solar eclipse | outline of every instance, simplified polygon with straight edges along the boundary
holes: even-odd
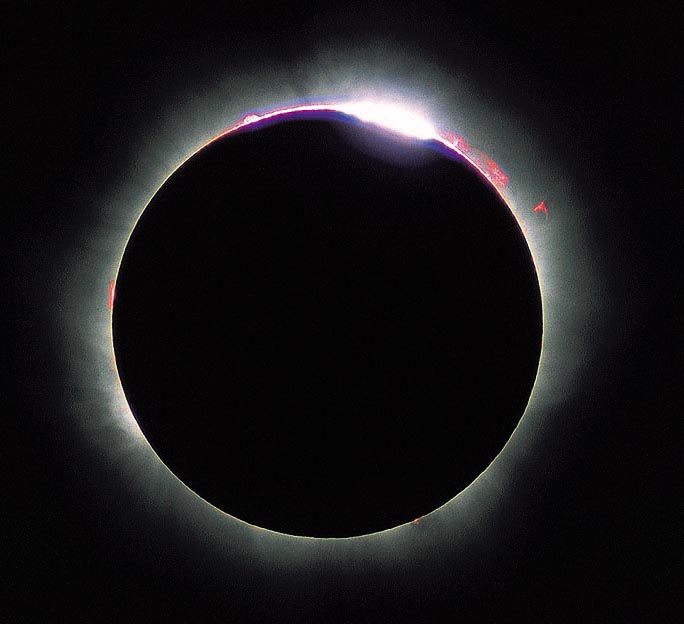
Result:
[[[491,182],[491,168],[480,171],[469,161],[466,140],[440,136],[430,125],[392,107],[362,103],[309,106],[249,117],[188,159],[154,195],[131,235],[117,280],[113,330],[117,364],[129,404],[150,444],[174,473],[195,492],[224,511],[255,525],[299,536],[344,537],[378,532],[422,517],[448,502],[485,469],[509,438],[525,408],[536,374],[541,346],[541,302],[535,269],[522,232],[497,188],[505,185],[502,172]]]

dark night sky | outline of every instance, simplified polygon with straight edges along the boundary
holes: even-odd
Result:
[[[332,8],[297,7],[226,9],[226,5],[158,11],[136,5],[99,8],[37,8],[19,2],[3,5],[6,153],[10,155],[3,201],[2,292],[7,319],[2,353],[4,434],[2,457],[4,489],[0,613],[8,621],[103,621],[256,622],[533,621],[670,622],[680,610],[681,461],[675,431],[681,412],[681,251],[680,200],[674,141],[679,126],[675,71],[681,46],[665,8],[618,11],[605,5],[586,12],[555,6],[539,10],[508,5],[460,7],[450,2],[393,5],[352,3]],[[81,437],[69,416],[78,406],[64,370],[64,337],[54,323],[56,292],[72,283],[62,263],[101,226],[100,207],[129,156],[131,138],[158,128],[154,103],[164,110],[170,97],[188,84],[207,87],[227,68],[296,64],[330,43],[362,46],[379,40],[400,46],[467,80],[494,103],[502,101],[513,116],[534,120],[537,133],[580,191],[588,254],[595,254],[604,268],[612,323],[600,338],[603,356],[573,384],[572,393],[558,402],[554,432],[543,449],[536,446],[497,503],[497,512],[472,519],[469,539],[425,543],[411,563],[398,559],[395,569],[372,565],[269,567],[245,560],[247,551],[233,542],[217,553],[211,527],[202,535],[192,518],[159,513]]]

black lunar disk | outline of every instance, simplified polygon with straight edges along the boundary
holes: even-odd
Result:
[[[541,349],[541,296],[530,251],[515,219],[495,190],[468,164],[442,154],[433,144],[396,137],[339,117],[328,119],[291,118],[217,139],[182,165],[155,194],[131,235],[119,271],[113,321],[115,354],[123,389],[138,424],[161,460],[191,489],[218,508],[249,523],[290,534],[313,536],[353,536],[390,528],[417,518],[446,503],[476,478],[499,453],[524,412],[535,378]]]

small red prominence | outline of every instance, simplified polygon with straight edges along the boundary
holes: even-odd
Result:
[[[540,203],[536,205],[533,209],[533,212],[538,213],[543,213],[547,219],[548,217],[548,209],[545,203],[545,201],[541,201]]]
[[[108,299],[108,308],[112,311],[113,307],[115,296],[115,280],[111,280],[109,284]]]
[[[470,151],[470,147],[466,140],[462,137],[455,134],[449,131],[442,132],[442,138],[446,141],[452,145],[462,154],[466,154]]]
[[[412,523],[414,525],[418,525],[422,520],[425,516],[423,515],[413,520]]]
[[[485,156],[486,168],[488,177],[497,185],[501,187],[506,187],[508,183],[508,177],[500,168],[496,162],[492,160]]]

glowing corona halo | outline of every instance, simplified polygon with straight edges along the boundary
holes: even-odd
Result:
[[[583,329],[591,322],[594,327],[604,319],[602,267],[586,250],[588,239],[579,191],[561,164],[562,157],[547,149],[547,139],[537,132],[537,122],[494,104],[492,96],[458,76],[455,68],[446,70],[387,42],[381,48],[333,46],[297,63],[305,82],[294,85],[289,66],[230,70],[207,91],[198,81],[139,103],[147,122],[118,136],[119,146],[128,145],[127,155],[103,154],[104,164],[111,173],[108,185],[89,198],[90,206],[97,206],[101,223],[95,228],[83,225],[54,274],[55,336],[62,346],[64,372],[72,391],[71,412],[74,427],[123,489],[132,503],[161,512],[174,509],[177,517],[191,517],[197,534],[186,539],[204,542],[219,552],[226,542],[240,544],[251,560],[288,567],[311,565],[312,557],[361,558],[371,551],[374,561],[395,567],[399,556],[408,564],[422,552],[415,543],[417,531],[437,549],[467,544],[483,513],[500,513],[504,507],[502,493],[523,471],[527,455],[553,435],[554,407],[563,395],[572,392],[575,378],[590,367],[600,348]],[[406,110],[444,149],[462,157],[489,180],[510,209],[524,235],[533,258],[541,293],[543,330],[541,355],[534,385],[525,410],[509,440],[487,468],[465,490],[415,524],[408,523],[370,535],[347,538],[310,538],[261,529],[223,512],[193,493],[163,464],[142,434],[126,400],[114,359],[112,320],[116,278],[129,238],[149,201],[176,170],[209,142],[241,127],[296,110],[328,110],[356,104],[357,120],[373,114],[379,126],[385,122],[377,111],[391,110],[389,131]],[[472,147],[466,136],[505,164],[510,183],[497,164]],[[458,128],[458,133],[434,131],[427,118],[438,119],[441,127]],[[382,102],[411,103],[383,108]],[[291,103],[274,109],[273,102]],[[541,204],[547,211],[534,211]]]

